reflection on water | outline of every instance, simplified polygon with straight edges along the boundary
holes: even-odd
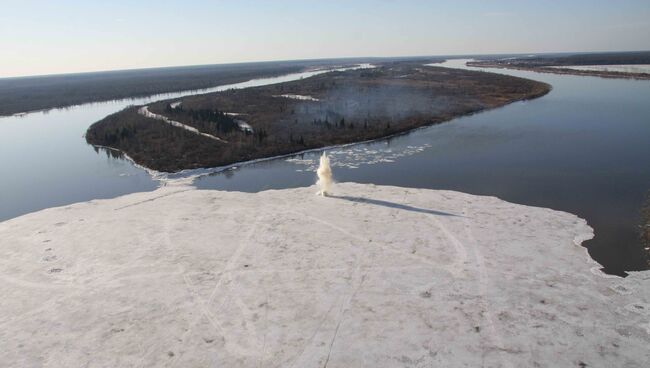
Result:
[[[597,236],[586,244],[592,257],[606,266],[606,272],[621,274],[626,270],[637,270],[647,268],[645,252],[638,239],[639,212],[645,193],[650,187],[650,167],[643,163],[650,154],[650,106],[646,100],[650,93],[650,82],[548,74],[521,71],[497,70],[502,73],[544,81],[554,86],[550,94],[539,99],[511,104],[503,108],[461,118],[383,141],[332,149],[330,153],[336,180],[423,188],[448,189],[483,195],[492,195],[512,202],[567,211],[586,218]],[[196,187],[244,191],[255,191],[312,185],[315,181],[314,169],[320,153],[315,152],[288,158],[254,164],[200,178],[195,181]],[[445,66],[464,67],[464,61],[451,60]]]

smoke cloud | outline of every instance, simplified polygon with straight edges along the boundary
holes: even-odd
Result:
[[[319,192],[317,194],[324,196],[327,196],[330,192],[333,183],[332,174],[329,158],[324,151],[320,158],[320,162],[319,167],[317,170],[318,181],[316,183],[319,188]]]

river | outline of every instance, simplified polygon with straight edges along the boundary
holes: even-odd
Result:
[[[622,275],[625,270],[646,269],[646,253],[638,239],[639,210],[650,185],[650,167],[644,160],[650,156],[650,105],[646,102],[650,93],[650,82],[540,73],[514,70],[489,69],[495,72],[543,81],[552,85],[554,90],[542,98],[514,103],[505,107],[455,119],[447,123],[415,130],[407,134],[371,143],[353,145],[329,150],[337,180],[411,187],[456,190],[475,194],[496,196],[511,202],[568,211],[586,219],[595,230],[596,238],[585,243],[591,256],[603,265],[606,272]],[[91,123],[130,104],[141,104],[163,98],[176,98],[183,94],[166,94],[151,98],[82,105],[65,110],[28,114],[23,117],[0,118],[0,169],[4,173],[0,185],[0,220],[44,208],[99,198],[108,198],[127,193],[154,189],[160,184],[143,170],[122,159],[112,157],[101,150],[97,154],[81,137]],[[313,185],[318,152],[244,165],[196,178],[194,184],[197,188],[248,191]],[[443,66],[465,68],[463,60],[449,60]],[[187,174],[169,176],[176,179]]]
[[[235,88],[244,88],[291,81],[324,73],[326,68],[268,78],[263,78],[198,90],[159,94],[143,98],[126,99],[84,104],[62,109],[56,109],[0,118],[0,194],[0,221],[42,209],[95,199],[111,198],[128,193],[154,190],[161,183],[146,171],[118,157],[110,151],[95,150],[87,144],[83,136],[91,124],[130,105],[141,105],[164,99],[172,99],[194,94],[215,92]],[[370,64],[359,64],[359,68],[369,68]],[[335,68],[329,70],[344,70],[352,68]]]

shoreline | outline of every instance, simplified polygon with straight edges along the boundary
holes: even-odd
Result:
[[[42,108],[30,110],[7,114],[0,114],[0,119],[15,117],[21,118],[29,114],[42,113],[47,113],[51,111],[71,109],[88,105],[100,104],[118,102],[128,102],[129,100],[144,99],[152,99],[149,104],[169,99],[186,97],[211,92],[205,92],[213,89],[243,83],[251,82],[256,80],[283,77],[288,75],[315,72],[326,72],[340,68],[361,67],[365,67],[365,65],[373,65],[366,63],[359,63],[357,64],[346,64],[327,66],[304,67],[296,71],[290,72],[265,74],[259,77],[253,78],[237,78],[226,83],[221,83],[202,88],[190,89],[172,90],[149,94],[145,93],[141,94],[135,94],[128,97],[89,101],[80,103],[46,108]],[[190,94],[186,96],[170,97],[165,97],[161,99],[155,99],[158,97],[174,94],[186,94]]]
[[[87,142],[92,145],[110,146],[126,153],[142,165],[157,171],[172,174],[196,170],[203,171],[228,167],[249,162],[294,155],[306,152],[385,139],[417,129],[450,121],[456,118],[506,106],[512,103],[540,98],[552,91],[552,86],[543,82],[488,73],[458,69],[449,69],[462,75],[466,74],[482,83],[479,87],[472,87],[463,94],[447,96],[444,91],[436,98],[449,100],[440,105],[435,101],[425,105],[432,111],[394,117],[388,114],[374,113],[364,120],[363,114],[347,116],[345,110],[329,109],[327,104],[334,103],[320,99],[316,102],[311,101],[283,102],[273,99],[279,106],[267,105],[266,97],[275,97],[275,90],[281,87],[264,86],[254,90],[244,89],[225,94],[218,92],[213,93],[226,101],[244,101],[248,98],[254,98],[266,107],[253,111],[241,111],[235,106],[224,105],[216,110],[235,111],[249,115],[253,120],[246,121],[264,136],[225,133],[209,127],[206,122],[200,120],[195,123],[189,112],[211,111],[216,108],[199,107],[196,111],[191,107],[166,118],[191,127],[193,133],[215,135],[226,141],[240,142],[236,145],[211,146],[208,142],[182,135],[173,139],[164,137],[174,134],[170,128],[163,128],[136,116],[142,116],[142,106],[134,106],[100,120],[89,128],[86,137]],[[311,88],[319,83],[323,85],[329,78],[314,79],[306,78],[304,83],[296,81],[281,88]],[[186,97],[183,107],[188,101],[212,101],[211,94],[200,94]],[[146,106],[153,114],[162,115],[161,105],[174,99],[156,101],[156,107],[150,104]],[[334,128],[326,119],[324,124],[319,116],[318,109],[334,114]],[[522,91],[505,92],[507,83],[522,86]],[[351,83],[366,83],[359,76],[347,75]],[[156,154],[163,144],[168,144],[169,150]],[[316,111],[314,116],[297,115],[310,110]],[[346,119],[348,124],[343,130],[337,123]],[[489,92],[483,92],[485,87],[492,84],[496,87]],[[436,75],[439,71],[427,68],[427,72]],[[393,69],[384,69],[377,75],[383,75]],[[378,102],[369,100],[368,106],[374,106]],[[444,83],[451,83],[445,72]],[[389,76],[379,81],[392,81]],[[183,147],[189,144],[193,147],[189,150]],[[299,105],[311,102],[314,106]],[[247,107],[246,102],[236,102]],[[126,135],[118,134],[125,129]],[[326,89],[319,94],[329,93]],[[294,116],[294,109],[300,112]]]
[[[467,66],[471,67],[482,68],[507,69],[527,71],[551,74],[585,76],[597,77],[611,79],[645,80],[650,80],[650,74],[644,73],[636,73],[614,72],[601,71],[581,70],[566,68],[562,68],[562,66],[558,66],[546,67],[542,66],[538,67],[531,67],[515,65],[506,65],[498,63],[475,61],[467,62]]]
[[[172,172],[159,171],[145,166],[135,161],[125,152],[118,148],[107,146],[91,144],[91,146],[120,152],[125,158],[136,166],[145,170],[155,180],[166,183],[165,185],[178,181],[184,182],[188,180],[193,180],[202,176],[225,171],[235,167],[251,165],[256,163],[291,157],[308,153],[317,152],[377,142],[405,135],[424,129],[441,124],[451,123],[456,119],[474,115],[484,112],[502,108],[518,102],[524,102],[544,96],[552,91],[552,86],[549,85],[549,90],[538,96],[514,100],[504,105],[494,108],[489,108],[471,112],[453,117],[442,121],[413,128],[376,138],[360,141],[305,149],[299,151],[266,157],[243,161],[239,161],[224,165],[212,167],[188,169]],[[169,175],[183,175],[179,178],[169,179]]]

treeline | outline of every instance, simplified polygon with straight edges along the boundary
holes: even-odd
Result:
[[[235,83],[252,79],[296,72],[315,65],[321,65],[323,61],[293,61],[291,62],[269,62],[163,68],[102,72],[43,76],[8,78],[0,78],[0,116],[30,111],[71,106],[85,103],[146,96],[173,91],[201,89],[219,85]]]
[[[326,118],[323,120],[319,118],[313,120],[311,123],[316,126],[320,126],[325,128],[329,130],[334,129],[355,129],[355,125],[354,121],[350,121],[346,123],[345,117],[341,117],[330,122],[329,118]],[[365,130],[369,129],[369,119],[364,119],[362,124],[358,124],[359,128]],[[390,123],[388,121],[388,127],[390,127]]]
[[[129,140],[134,137],[137,133],[137,127],[133,124],[129,124],[127,125],[117,126],[106,129],[101,133],[101,140],[103,143],[102,145],[110,146],[121,145],[122,142]],[[100,134],[98,133],[92,133],[95,134]]]
[[[185,117],[191,122],[187,122],[186,119],[182,119],[187,124],[196,128],[202,132],[215,135],[228,134],[234,131],[240,131],[239,125],[234,118],[216,109],[186,109],[180,104],[174,107],[168,103],[165,107],[165,115],[175,120]]]
[[[234,131],[227,137],[228,143],[219,142],[211,139],[165,123],[159,120],[148,118],[137,113],[137,108],[132,107],[106,117],[90,126],[86,133],[86,139],[89,144],[114,148],[126,153],[137,163],[152,169],[165,172],[174,172],[191,168],[223,166],[232,163],[295,152],[308,148],[315,148],[319,144],[315,139],[309,144],[300,141],[300,137],[293,138],[272,136],[263,129],[257,130],[253,135]],[[108,153],[114,157],[119,156],[115,150]]]
[[[132,107],[108,116],[90,126],[86,133],[86,139],[89,144],[114,148],[124,152],[141,165],[160,171],[172,172],[187,168],[199,167],[207,163],[217,166],[222,162],[223,152],[223,144],[208,138],[168,124],[156,119],[148,118],[138,114],[136,108]]]
[[[503,60],[496,60],[492,62],[505,63],[513,65],[532,66],[558,66],[581,65],[605,65],[628,64],[650,64],[650,51],[635,51],[633,52],[617,52],[595,53],[584,53],[568,55],[561,55],[557,56],[551,55],[544,55],[533,57],[525,57]]]

